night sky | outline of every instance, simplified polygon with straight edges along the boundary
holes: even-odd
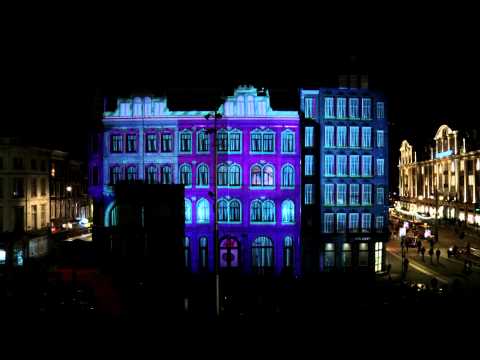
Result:
[[[70,152],[79,159],[86,159],[86,144],[89,130],[93,128],[103,105],[102,97],[108,96],[112,105],[116,96],[128,96],[134,93],[168,95],[169,109],[215,109],[220,105],[222,96],[231,95],[234,87],[245,83],[269,88],[273,107],[279,109],[298,109],[298,87],[336,86],[338,74],[365,73],[369,75],[371,88],[385,92],[388,100],[388,113],[391,123],[391,162],[397,163],[401,139],[407,139],[420,151],[419,147],[430,142],[439,126],[445,122],[453,128],[479,129],[477,92],[479,83],[478,56],[454,53],[387,53],[375,56],[301,56],[302,52],[273,53],[263,56],[236,56],[233,50],[229,53],[201,52],[172,55],[167,51],[160,51],[154,56],[120,58],[84,48],[63,53],[54,49],[32,62],[27,61],[12,67],[11,84],[3,89],[9,94],[3,134],[21,136],[38,145],[53,147]]]

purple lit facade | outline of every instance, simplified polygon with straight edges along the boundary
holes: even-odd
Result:
[[[285,272],[300,273],[301,246],[300,237],[301,176],[300,159],[301,150],[299,117],[296,111],[275,111],[271,109],[268,92],[261,92],[251,87],[238,87],[233,96],[227,98],[217,111],[223,116],[217,120],[217,196],[220,255],[220,268],[237,269],[244,273],[271,272],[278,274]],[[97,222],[100,218],[104,226],[111,226],[116,224],[115,199],[111,184],[121,180],[143,180],[147,183],[185,184],[185,265],[195,272],[214,271],[214,169],[215,153],[213,147],[214,120],[205,118],[209,111],[169,111],[165,98],[136,97],[132,99],[119,99],[115,112],[105,112],[103,119],[104,132],[95,138],[90,159],[90,194],[95,199]],[[158,229],[160,241],[162,229]]]

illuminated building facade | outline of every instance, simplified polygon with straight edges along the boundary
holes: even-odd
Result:
[[[353,80],[350,85],[337,88],[300,89],[303,135],[302,163],[303,203],[302,216],[305,253],[305,270],[309,272],[326,271],[382,271],[385,263],[385,243],[388,239],[388,205],[387,201],[388,189],[388,128],[385,110],[385,102],[382,94],[370,91],[364,80],[359,88]]]
[[[472,224],[480,225],[480,215],[475,213],[480,195],[480,150],[467,150],[466,140],[460,135],[459,131],[453,130],[446,125],[442,125],[438,130],[434,138],[434,146],[430,148],[429,160],[418,160],[412,146],[405,140],[401,143],[399,165],[399,190],[400,200],[397,205],[397,210],[404,214],[423,220],[432,220],[439,209],[437,218],[456,219]]]
[[[90,192],[97,206],[97,224],[100,217],[103,224],[108,227],[116,224],[115,198],[111,185],[123,181],[140,181],[153,184],[183,184],[185,188],[185,265],[195,272],[214,270],[214,180],[216,176],[218,194],[217,209],[221,269],[238,269],[244,272],[272,272],[278,274],[284,271],[300,272],[300,195],[301,191],[300,162],[300,125],[298,113],[294,111],[276,111],[271,108],[269,94],[251,87],[239,87],[217,110],[222,117],[216,121],[218,158],[216,171],[214,171],[215,155],[213,140],[215,119],[205,117],[213,111],[170,111],[165,98],[138,97],[118,100],[116,111],[103,113],[103,132],[94,138],[89,166]],[[162,229],[158,229],[160,242]]]

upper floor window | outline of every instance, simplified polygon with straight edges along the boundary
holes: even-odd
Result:
[[[344,126],[340,126],[338,127],[337,128],[337,147],[346,147],[347,145],[347,128]]]
[[[294,224],[295,222],[295,209],[293,201],[289,200],[285,200],[282,204],[282,224]]]
[[[126,151],[130,153],[136,152],[137,145],[136,142],[137,137],[136,134],[127,134],[127,147]]]
[[[173,136],[171,133],[167,132],[161,134],[161,152],[172,152],[173,150]]]
[[[334,98],[332,97],[325,97],[325,102],[324,117],[328,119],[330,118],[334,118],[335,117],[334,108]]]
[[[234,104],[230,101],[229,101],[225,103],[225,110],[226,116],[233,116],[234,114]]]
[[[370,205],[372,204],[371,200],[372,192],[372,185],[370,184],[362,184],[362,205]]]
[[[384,159],[377,159],[376,162],[376,166],[377,176],[384,176]]]
[[[153,184],[157,183],[157,169],[155,165],[151,165],[147,167],[146,175],[147,183],[149,184]]]
[[[338,97],[337,100],[337,118],[343,119],[346,118],[346,98],[344,97]]]
[[[122,179],[122,175],[120,166],[113,166],[110,170],[110,183],[112,184],[116,184]]]
[[[370,232],[371,228],[371,214],[369,213],[362,213],[361,216],[361,222],[362,232]]]
[[[336,203],[341,206],[343,205],[347,205],[347,200],[346,196],[347,190],[347,185],[345,184],[337,184],[337,199]]]
[[[160,167],[160,183],[163,184],[172,184],[172,170],[170,165],[163,165],[161,166]]]
[[[128,116],[130,113],[130,104],[125,102],[121,103],[120,104],[120,116]]]
[[[191,153],[192,151],[192,132],[186,129],[180,132],[180,152],[187,153]]]
[[[335,146],[334,139],[334,127],[332,126],[325,126],[325,147],[333,147]]]
[[[202,236],[199,240],[200,260],[200,267],[205,270],[208,266],[208,240],[206,236]]]
[[[254,115],[255,113],[255,108],[254,97],[252,96],[248,96],[247,99],[247,115]]]
[[[305,185],[304,204],[307,205],[313,204],[314,202],[314,195],[313,184],[305,184]]]
[[[240,116],[244,116],[245,114],[245,103],[244,98],[243,96],[239,96],[237,99],[237,115]]]
[[[362,147],[365,148],[370,148],[371,146],[371,128],[369,127],[362,127]]]
[[[324,216],[323,232],[326,233],[333,233],[334,231],[334,214],[332,213],[325,213]]]
[[[123,136],[121,135],[112,135],[111,138],[111,152],[114,153],[119,153],[123,151]]]
[[[349,101],[349,117],[352,119],[358,119],[359,117],[359,99],[357,98],[350,98]]]
[[[295,186],[295,173],[294,168],[291,164],[287,164],[282,167],[281,182],[281,187],[284,188],[294,188]]]
[[[190,199],[185,198],[185,223],[187,224],[191,224],[192,222],[192,204]]]
[[[382,216],[378,216],[377,215],[376,220],[375,228],[377,232],[382,232],[384,227],[384,217]]]
[[[40,183],[41,187],[41,196],[45,196],[47,192],[46,190],[47,188],[47,182],[45,178],[42,178]]]
[[[147,134],[146,137],[146,144],[145,151],[148,152],[157,152],[157,135],[152,133],[153,134]]]
[[[314,156],[312,155],[305,155],[305,175],[308,176],[312,176],[314,173]]]
[[[220,164],[217,169],[217,185],[223,187],[241,187],[241,169],[240,165],[236,164]]]
[[[362,119],[366,120],[371,119],[371,99],[369,98],[362,98]]]
[[[337,213],[337,233],[345,233],[346,229],[346,214],[344,213]]]
[[[255,268],[271,268],[274,264],[273,259],[274,249],[272,240],[266,236],[258,236],[252,244],[252,266]]]
[[[334,165],[334,156],[332,155],[325,155],[325,176],[335,176]]]
[[[189,164],[182,164],[179,169],[180,180],[180,184],[182,184],[186,186],[186,187],[190,187],[192,184],[192,174],[191,165]]]
[[[197,202],[196,207],[196,217],[197,221],[195,221],[199,224],[206,224],[210,222],[210,215],[209,217],[210,211],[209,201],[203,198]]]
[[[293,131],[289,130],[286,130],[281,133],[282,141],[281,152],[284,153],[295,153],[295,135]]]
[[[350,213],[349,216],[349,232],[353,233],[357,233],[359,229],[359,214],[357,213]]]
[[[255,130],[251,132],[251,138],[250,151],[253,153],[274,153],[275,149],[275,133],[271,130]]]
[[[250,173],[251,181],[251,186],[255,188],[256,187],[262,188],[263,187],[273,187],[275,184],[275,173],[273,165],[268,164],[264,165],[256,164],[251,167]]]
[[[251,207],[250,214],[251,223],[275,223],[275,205],[273,201],[269,200],[261,200],[257,199],[257,200],[252,201]]]
[[[377,187],[376,192],[376,204],[379,205],[383,205],[384,203],[384,188],[382,187]]]
[[[241,144],[242,138],[242,134],[240,130],[234,129],[230,130],[220,129],[217,134],[217,148],[219,152],[237,153],[241,153],[242,149]]]
[[[142,104],[140,99],[135,99],[133,110],[133,115],[136,116],[141,116],[142,114]]]
[[[377,133],[377,147],[384,147],[384,131],[382,130],[378,130]]]
[[[305,147],[313,147],[314,145],[314,128],[310,126],[306,127],[305,128],[305,140],[304,138]]]
[[[32,178],[31,183],[31,197],[36,197],[37,195],[37,180],[36,178]],[[4,189],[0,188],[0,192],[3,192],[3,190]]]
[[[257,103],[258,109],[258,114],[261,115],[266,115],[267,110],[266,109],[266,105],[265,101],[260,101]]]
[[[13,181],[13,187],[12,192],[13,198],[19,198],[24,196],[25,189],[24,188],[24,179],[22,178],[14,178]]]
[[[345,155],[338,155],[337,158],[337,176],[347,176],[347,156]]]
[[[349,200],[350,205],[354,205],[355,206],[360,204],[359,185],[360,184],[350,184],[349,187],[350,187],[349,192],[350,190],[350,202]]]
[[[376,107],[376,111],[377,119],[384,119],[385,116],[384,111],[384,102],[377,102]]]
[[[362,176],[367,177],[372,176],[372,169],[371,171],[372,163],[372,156],[368,155],[364,155],[363,157],[362,155]]]
[[[31,170],[37,170],[37,163],[36,159],[31,159]]]
[[[207,131],[203,129],[197,132],[197,153],[208,153],[209,151],[209,135]]]
[[[304,99],[304,110],[305,118],[313,118],[313,98],[309,97],[305,98]]]
[[[349,146],[352,147],[359,147],[359,127],[350,127],[349,129],[350,133],[350,137],[349,142],[350,140]]]
[[[286,236],[284,239],[284,267],[287,268],[291,268],[293,265],[294,260],[293,253],[294,249],[293,242],[293,238],[290,236]]]
[[[330,183],[324,185],[324,204],[327,205],[335,205],[334,194],[334,184],[330,184]]]
[[[241,223],[241,202],[237,199],[220,199],[217,204],[218,204],[218,223]]]
[[[205,164],[201,164],[197,166],[196,183],[197,187],[208,187],[209,185],[209,169],[207,165]]]
[[[137,170],[136,166],[132,165],[127,167],[127,181],[131,182],[136,180],[137,178]]]
[[[349,164],[349,172],[351,177],[355,177],[360,175],[359,168],[359,155],[350,155],[349,158],[350,163]]]

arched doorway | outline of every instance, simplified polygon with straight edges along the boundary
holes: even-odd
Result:
[[[220,268],[239,268],[239,254],[240,256],[239,248],[239,244],[237,239],[233,237],[227,237],[223,238],[220,244]]]

